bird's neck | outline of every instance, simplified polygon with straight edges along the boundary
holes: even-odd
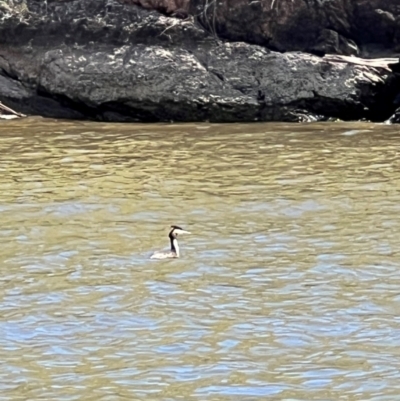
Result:
[[[172,238],[170,239],[171,245],[171,251],[175,253],[178,258],[179,256],[179,247],[178,242],[176,238]]]

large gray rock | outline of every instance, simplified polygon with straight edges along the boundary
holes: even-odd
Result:
[[[284,54],[268,51],[261,47],[238,43],[201,48],[192,51],[154,46],[142,46],[119,48],[105,52],[73,52],[67,55],[62,52],[48,53],[42,68],[40,84],[47,92],[66,96],[95,108],[112,102],[116,110],[121,105],[141,113],[141,118],[164,120],[199,120],[208,119],[217,121],[238,120],[271,120],[288,119],[291,112],[301,107],[311,112],[339,117],[344,113],[359,118],[365,114],[365,110],[372,102],[367,93],[363,97],[363,88],[374,88],[385,83],[384,78],[390,74],[378,74],[360,66],[349,68],[347,64],[326,62],[314,56],[288,53]]]
[[[25,113],[34,112],[45,116],[122,121],[275,121],[280,120],[291,121],[321,119],[331,117],[346,119],[371,118],[381,120],[387,119],[393,110],[393,88],[397,78],[385,65],[371,65],[319,57],[295,52],[285,53],[274,52],[263,47],[239,42],[233,43],[216,41],[192,20],[183,21],[115,2],[110,9],[110,0],[78,0],[67,2],[51,2],[45,11],[32,0],[28,4],[30,10],[26,17],[6,15],[0,23],[0,72],[3,76],[0,86],[0,100]]]

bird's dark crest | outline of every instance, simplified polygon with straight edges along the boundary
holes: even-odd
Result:
[[[184,230],[180,227],[175,225],[171,225],[172,230],[173,229],[175,229]]]

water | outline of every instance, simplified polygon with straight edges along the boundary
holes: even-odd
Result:
[[[104,124],[27,119],[0,124],[0,267],[0,400],[216,400],[397,400],[400,375],[400,164],[397,127],[369,124],[148,125]],[[168,226],[177,223],[193,234],[179,239],[182,255],[179,260],[150,261],[151,252],[168,246]]]

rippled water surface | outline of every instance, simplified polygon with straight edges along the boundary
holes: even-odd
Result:
[[[400,136],[396,127],[369,124],[135,125],[64,122],[29,119],[0,123],[0,266],[0,400],[265,400],[396,400],[399,394],[400,372]],[[151,252],[168,246],[168,226],[177,224],[193,233],[180,239],[181,259],[150,261]]]

